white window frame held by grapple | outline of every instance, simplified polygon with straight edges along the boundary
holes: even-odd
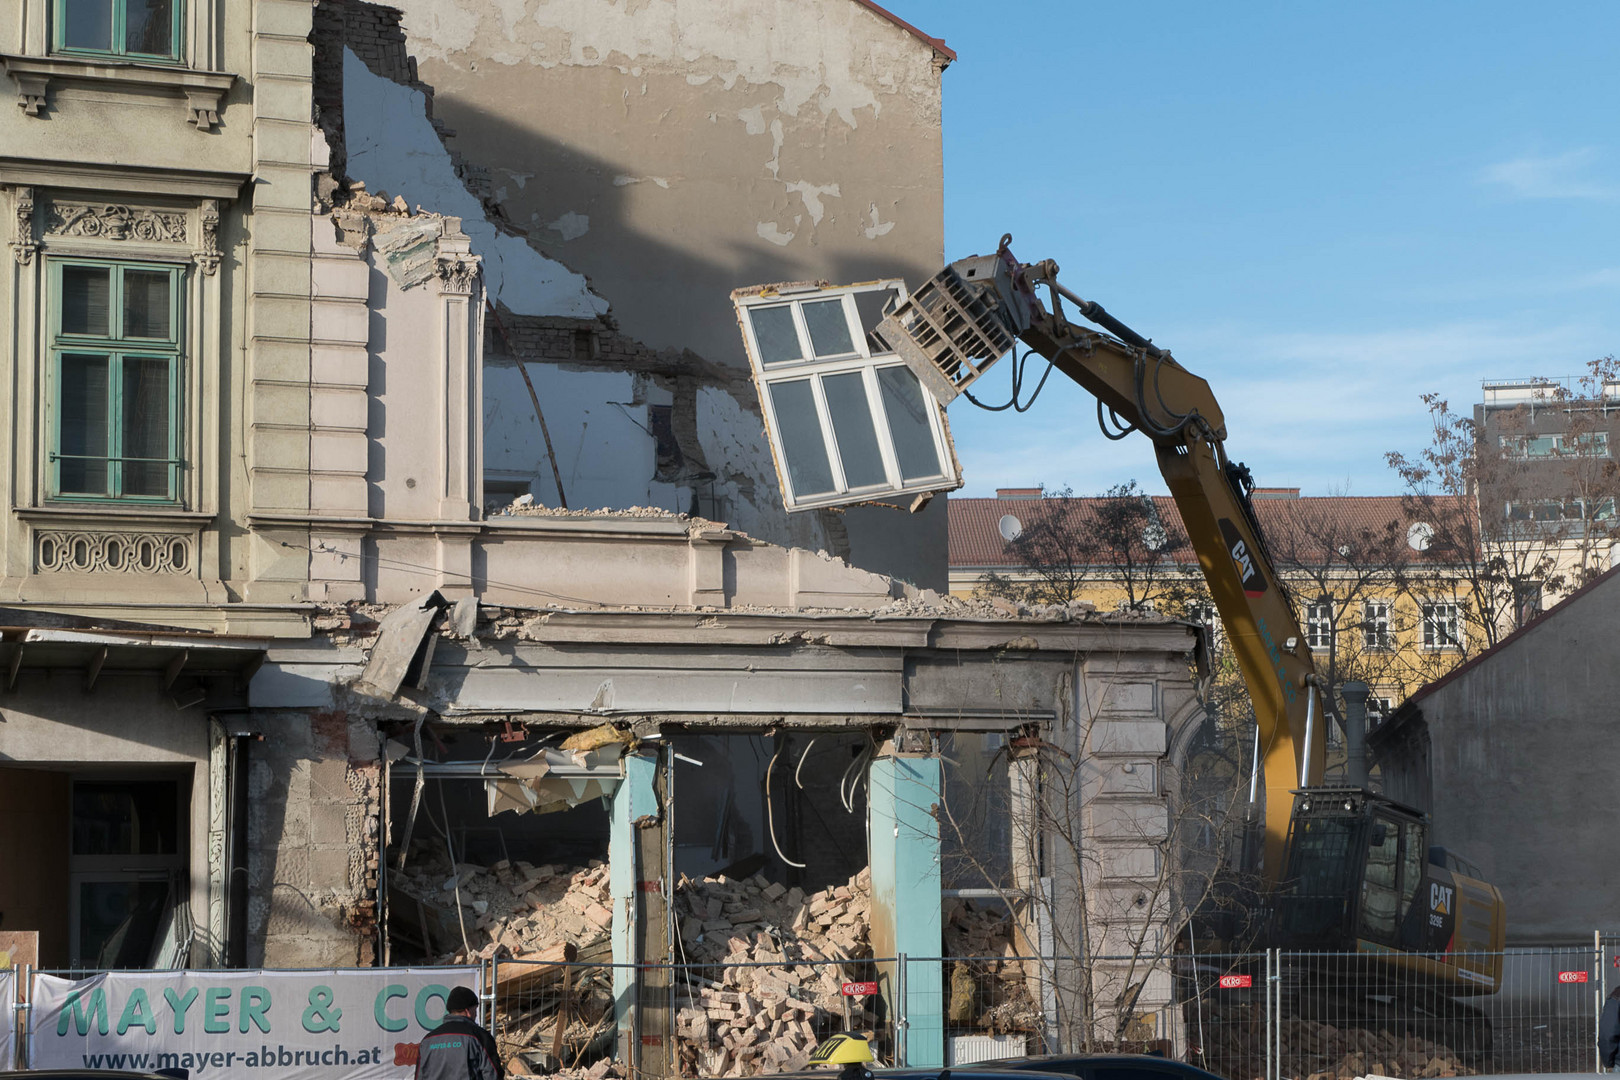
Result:
[[[863,311],[858,298],[893,293],[897,304],[907,296],[903,281],[892,279],[847,286],[779,285],[740,290],[732,294],[758,393],[787,510],[795,511],[955,489],[963,484],[943,408],[895,353],[874,347],[868,331],[883,317],[881,311]]]

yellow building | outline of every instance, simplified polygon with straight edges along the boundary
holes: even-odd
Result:
[[[1297,488],[1261,488],[1254,491],[1254,506],[1272,561],[1295,600],[1298,617],[1319,668],[1334,685],[1358,678],[1373,688],[1369,708],[1386,714],[1420,686],[1442,675],[1485,646],[1471,598],[1477,560],[1439,549],[1433,526],[1419,518],[1401,496],[1301,497]],[[1128,486],[1108,496],[1088,498],[1049,497],[1039,488],[999,489],[997,497],[950,499],[950,589],[956,596],[1000,596],[1028,603],[1088,602],[1100,609],[1150,610],[1212,624],[1219,659],[1220,629],[1174,501],[1143,495]]]

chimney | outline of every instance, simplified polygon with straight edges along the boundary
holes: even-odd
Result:
[[[1295,500],[1300,498],[1300,487],[1255,487],[1251,493],[1251,498],[1256,500],[1263,499]]]
[[[1039,500],[1043,495],[1043,490],[1040,486],[1032,488],[997,488],[996,497],[1001,500]]]

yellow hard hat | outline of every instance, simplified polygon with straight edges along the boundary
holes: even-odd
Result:
[[[856,1036],[845,1034],[838,1034],[830,1037],[818,1045],[807,1061],[810,1064],[840,1065],[873,1062],[874,1058],[870,1047],[866,1040]]]

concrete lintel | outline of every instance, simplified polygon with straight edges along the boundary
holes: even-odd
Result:
[[[522,629],[526,640],[555,643],[611,641],[629,643],[672,643],[710,645],[734,645],[815,643],[842,646],[926,647],[934,620],[926,618],[876,618],[866,615],[813,615],[783,612],[677,611],[662,612],[603,612],[573,611],[548,613],[543,622],[534,619]]]
[[[573,538],[586,537],[660,537],[684,543],[688,540],[692,522],[672,517],[643,517],[624,514],[581,515],[563,516],[533,515],[496,516],[484,520],[483,527],[491,534],[507,532],[532,536],[536,534],[566,534]]]
[[[1004,649],[1051,652],[1105,652],[1111,654],[1167,653],[1191,653],[1196,646],[1198,633],[1188,624],[1171,622],[1073,621],[1065,623],[1028,620],[942,620],[938,622],[930,644],[939,649],[991,650]]]

